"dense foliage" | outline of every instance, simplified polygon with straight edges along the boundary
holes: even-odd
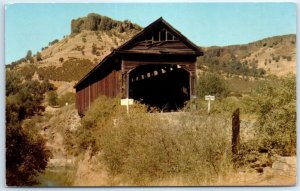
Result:
[[[6,184],[9,186],[28,186],[37,185],[38,181],[36,180],[36,176],[46,168],[48,160],[51,155],[50,151],[45,148],[45,140],[38,136],[34,133],[22,128],[20,124],[16,123],[17,124],[7,124],[6,127]]]
[[[41,67],[37,69],[37,72],[40,78],[58,81],[66,81],[68,82],[81,80],[80,79],[95,66],[90,60],[86,59],[79,59],[73,58],[68,60],[67,60],[63,63],[61,67],[50,66],[48,67]]]
[[[202,99],[203,99],[205,95],[213,95],[218,97],[225,97],[228,95],[229,91],[228,85],[226,82],[226,81],[223,76],[215,73],[211,73],[207,72],[208,73],[201,74],[198,79],[197,88],[198,86],[197,92],[198,96]]]
[[[67,146],[68,150],[76,154],[84,153],[87,150],[91,149],[93,155],[98,156],[99,164],[105,164],[106,169],[110,175],[120,177],[131,185],[146,185],[153,181],[157,181],[169,178],[183,177],[191,183],[198,184],[215,180],[219,175],[223,175],[230,171],[231,167],[230,160],[230,144],[225,126],[227,126],[229,121],[222,117],[221,123],[215,121],[213,116],[207,119],[207,115],[200,117],[198,113],[187,115],[172,116],[179,122],[177,124],[171,123],[165,118],[154,115],[156,114],[149,115],[145,106],[138,104],[130,106],[130,114],[126,115],[126,109],[119,104],[119,99],[112,99],[101,97],[95,101],[82,120],[80,128],[72,136],[68,131]]]
[[[273,151],[274,152],[281,155],[296,155],[296,79],[294,75],[290,75],[282,79],[273,79],[267,82],[266,85],[261,88],[258,93],[253,99],[255,99],[257,104],[258,122],[257,136],[260,138],[261,146]]]
[[[47,100],[49,105],[52,106],[56,106],[58,103],[58,96],[56,91],[49,91],[47,94],[48,100]]]
[[[63,106],[67,104],[65,103],[69,104],[67,105],[75,103],[75,93],[71,92],[68,92],[63,95],[59,97],[58,101],[58,105],[62,107]]]
[[[41,105],[44,98],[44,93],[49,90],[54,89],[53,85],[47,81],[39,82],[35,80],[28,80],[24,81],[24,78],[20,78],[17,72],[7,70],[6,73],[6,182],[8,186],[27,186],[36,184],[35,176],[46,168],[47,162],[51,153],[45,147],[45,140],[36,132],[32,129],[23,127],[23,121],[28,118],[40,114],[44,111],[44,107]]]
[[[296,155],[296,80],[295,75],[290,75],[281,78],[275,77],[269,77],[259,83],[255,91],[254,91],[249,95],[238,100],[234,99],[227,99],[219,103],[216,103],[218,112],[225,111],[227,108],[231,110],[240,106],[242,113],[248,115],[252,115],[256,116],[254,126],[253,137],[248,141],[243,140],[237,158],[238,164],[242,166],[253,165],[266,165],[271,166],[273,158],[272,157],[276,155],[287,156],[292,156]],[[263,155],[262,153],[267,153],[267,155]]]
[[[232,75],[240,75],[245,77],[250,76],[256,77],[260,77],[266,74],[265,70],[257,67],[257,62],[253,61],[249,63],[239,61],[234,55],[233,53],[230,54],[229,58],[218,57],[218,51],[220,50],[210,50],[210,52],[206,52],[206,54],[198,59],[198,68],[205,71],[221,71],[229,76]]]
[[[42,60],[42,56],[40,52],[38,51],[36,55],[36,59],[37,61],[41,61]]]

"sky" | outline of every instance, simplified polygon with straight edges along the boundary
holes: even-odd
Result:
[[[93,4],[83,3],[79,4],[61,3],[26,4],[9,4],[5,6],[5,63],[8,64],[25,56],[28,50],[32,50],[33,54],[39,51],[49,43],[55,39],[62,39],[64,35],[70,34],[71,28],[70,24],[72,19],[86,16],[90,13],[96,13],[110,17],[114,19],[123,21],[127,19],[143,27],[145,27],[160,17],[162,17],[174,27],[193,42],[198,45],[204,47],[216,45],[221,46],[236,44],[243,44],[264,38],[272,36],[296,33],[296,5],[292,3],[162,3],[143,4],[141,3],[103,3]]]

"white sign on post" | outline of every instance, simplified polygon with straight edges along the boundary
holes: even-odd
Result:
[[[129,105],[133,105],[133,99],[125,98],[127,99],[121,99],[121,105],[126,105],[127,109],[127,113],[129,113]]]
[[[208,114],[210,111],[210,101],[214,101],[215,100],[215,96],[207,95],[206,97],[205,95],[205,100],[208,101]]]
[[[129,99],[128,98],[124,99],[121,99],[121,105],[133,105],[133,99]]]
[[[211,100],[209,101],[214,101],[215,100],[215,96],[207,95],[206,97],[205,95],[205,100],[207,101]]]

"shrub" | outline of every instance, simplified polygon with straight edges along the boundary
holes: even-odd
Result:
[[[241,103],[245,109],[244,110],[249,113],[255,113],[258,117],[256,124],[254,140],[256,144],[256,148],[263,148],[267,150],[269,154],[290,155],[295,155],[296,145],[296,84],[294,74],[284,78],[271,77],[266,79],[264,83],[261,83],[257,90],[250,96],[243,99]]]
[[[32,56],[29,60],[30,63],[34,63],[34,58]]]
[[[54,106],[58,105],[58,95],[57,95],[56,91],[49,91],[47,95],[48,97],[48,103],[50,106]]]
[[[222,115],[221,119],[214,116],[208,117],[209,116],[199,117],[197,113],[180,116],[174,116],[174,120],[178,121],[178,123],[171,122],[159,115],[151,114],[146,113],[146,106],[136,103],[130,107],[130,114],[127,116],[125,107],[120,106],[119,99],[109,99],[104,97],[100,97],[95,101],[87,112],[82,120],[82,124],[78,131],[74,135],[77,139],[73,148],[85,151],[90,147],[93,155],[100,153],[99,159],[111,176],[116,176],[121,177],[131,185],[145,185],[149,184],[153,181],[171,178],[182,177],[196,184],[209,180],[212,181],[219,176],[227,173],[231,170],[230,153],[230,143],[227,128],[230,117]]]
[[[32,58],[32,51],[30,50],[28,50],[26,55],[25,59],[28,60],[31,58]]]
[[[75,103],[75,93],[71,92],[67,92],[67,93],[61,96],[58,100],[58,105],[62,107],[63,106],[67,103],[70,104]]]
[[[33,65],[27,65],[23,67],[18,70],[19,75],[26,80],[28,80],[32,79],[32,78],[34,74],[37,69],[37,67]]]
[[[50,80],[63,81],[69,81],[67,82],[79,80],[89,71],[94,67],[94,65],[90,60],[86,59],[83,59],[71,58],[62,63],[64,64],[60,67],[51,66],[47,67],[41,67],[37,69],[38,74],[43,76],[45,78]]]
[[[258,112],[259,116],[258,123],[259,128],[257,130],[260,140],[262,146],[279,154],[284,155],[294,155],[296,151],[296,79],[294,75],[289,76],[281,79],[274,79],[272,80],[259,90],[256,98],[254,98],[257,103]]]
[[[94,54],[96,54],[98,49],[96,45],[96,44],[93,43],[92,48],[92,54],[96,55]]]
[[[54,40],[48,43],[49,46],[53,45],[59,42],[59,40],[57,39]],[[46,48],[46,47],[45,46],[45,48]]]
[[[134,185],[146,185],[153,181],[166,178],[175,178],[178,176],[184,177],[194,182],[200,183],[204,180],[212,180],[220,175],[230,171],[230,146],[228,140],[225,135],[225,128],[216,124],[216,120],[211,123],[201,122],[196,115],[180,117],[179,122],[177,125],[159,117],[148,115],[138,109],[132,112],[133,108],[130,115],[126,115],[118,121],[117,125],[103,129],[103,141],[100,147],[103,154],[102,159],[107,166],[110,173],[114,175],[117,174],[122,175],[128,181],[132,181]],[[225,127],[228,122],[222,123]],[[192,125],[191,121],[195,122]]]
[[[42,102],[44,98],[44,93],[48,90],[48,86],[44,83],[34,80],[22,80],[16,71],[6,71],[6,75],[7,79],[6,84],[6,159],[6,182],[8,186],[31,186],[37,184],[36,176],[46,168],[50,154],[49,150],[45,148],[45,141],[34,128],[25,125],[24,120],[35,115],[39,115],[44,109]]]
[[[228,86],[225,80],[221,75],[213,73],[205,73],[199,77],[197,86],[198,88],[198,92],[197,92],[199,97],[203,97],[206,95],[214,95],[218,97],[225,97],[227,96],[229,92],[228,90]]]
[[[37,61],[41,61],[42,60],[42,56],[40,52],[38,51],[36,55],[36,57]]]
[[[7,124],[6,129],[6,184],[9,186],[32,186],[37,184],[36,176],[46,168],[49,159],[51,155],[50,151],[46,148],[45,144],[46,144],[45,140],[36,132],[33,134],[21,127],[20,124]]]
[[[63,57],[60,57],[59,60],[61,63],[65,60],[64,59]]]

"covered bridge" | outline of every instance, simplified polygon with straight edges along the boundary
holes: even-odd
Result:
[[[74,86],[76,90],[76,104],[79,114],[83,114],[90,106],[93,101],[100,95],[104,95],[108,97],[115,97],[120,94],[124,98],[132,98],[150,106],[169,111],[183,107],[184,102],[196,96],[195,88],[196,84],[196,58],[203,55],[202,50],[190,41],[162,18],[159,18],[136,35],[131,39],[113,51],[107,56]]]

